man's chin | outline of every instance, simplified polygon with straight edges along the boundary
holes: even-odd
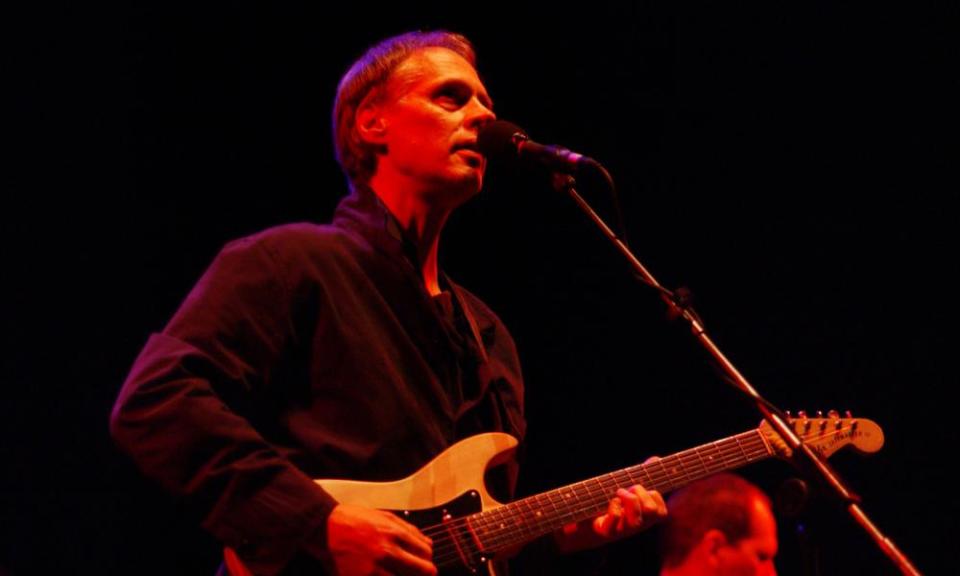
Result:
[[[473,171],[468,174],[461,174],[454,178],[448,179],[438,183],[433,192],[429,194],[430,200],[445,204],[452,208],[455,208],[460,205],[479,194],[483,184],[483,171]]]

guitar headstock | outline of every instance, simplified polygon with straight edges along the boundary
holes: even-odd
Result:
[[[787,413],[789,423],[797,436],[821,457],[826,458],[847,445],[851,445],[861,453],[875,453],[883,446],[884,438],[881,428],[872,420],[861,418],[853,418],[849,411],[842,417],[835,411],[830,411],[825,417],[822,412],[818,412],[816,417],[809,417],[802,411],[795,417]],[[787,445],[765,420],[758,429],[779,456],[787,458],[791,456],[791,450]]]

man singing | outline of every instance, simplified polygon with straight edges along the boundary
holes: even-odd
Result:
[[[394,480],[409,475],[456,441],[483,432],[500,431],[524,438],[523,384],[514,341],[495,313],[439,270],[437,257],[440,234],[451,212],[480,191],[487,162],[475,147],[479,129],[495,119],[493,103],[477,73],[473,48],[465,37],[446,32],[414,32],[384,40],[368,50],[348,71],[339,84],[333,117],[336,152],[351,187],[328,226],[305,223],[280,226],[226,245],[163,331],[151,336],[119,394],[110,422],[114,438],[146,474],[189,503],[202,518],[202,525],[236,554],[228,568],[240,566],[256,574],[436,574],[431,540],[394,514],[338,502],[311,480],[319,477],[374,481]],[[667,514],[661,496],[637,486],[613,496],[606,515],[559,530],[553,537],[560,552],[588,548],[635,533]],[[511,499],[518,465],[510,461],[492,480],[491,491],[501,499]]]

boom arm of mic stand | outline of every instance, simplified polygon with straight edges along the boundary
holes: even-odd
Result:
[[[625,244],[577,192],[575,179],[571,175],[555,173],[553,181],[554,188],[569,195],[575,203],[614,245],[627,260],[642,281],[657,290],[672,314],[682,317],[688,322],[695,337],[707,351],[718,363],[720,368],[735,387],[754,401],[759,412],[792,450],[795,462],[818,474],[820,478],[846,506],[847,510],[903,574],[917,576],[921,574],[889,538],[884,535],[859,506],[860,498],[848,490],[832,468],[801,440],[768,401],[761,397],[749,382],[720,350],[707,334],[702,324],[690,310],[678,304],[670,291],[662,286]]]

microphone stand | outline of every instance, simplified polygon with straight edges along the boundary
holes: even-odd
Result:
[[[820,576],[820,551],[818,530],[816,526],[819,522],[818,515],[814,509],[814,496],[805,481],[794,477],[783,482],[773,498],[774,508],[777,514],[790,520],[799,550],[800,555],[801,575],[806,576]]]
[[[553,185],[556,190],[570,196],[574,202],[614,245],[621,254],[625,257],[639,279],[659,292],[672,317],[683,318],[689,325],[694,336],[714,359],[726,380],[754,402],[757,409],[789,447],[795,463],[820,479],[825,487],[846,506],[847,511],[898,569],[905,575],[917,576],[921,574],[888,537],[884,535],[859,506],[860,497],[847,488],[831,467],[797,436],[781,415],[781,411],[761,396],[711,339],[696,314],[688,308],[685,294],[675,294],[661,285],[636,257],[628,247],[580,195],[575,189],[576,183],[574,178],[567,174],[553,173]],[[597,163],[591,162],[592,166],[602,172],[611,185],[612,179],[604,168]]]

